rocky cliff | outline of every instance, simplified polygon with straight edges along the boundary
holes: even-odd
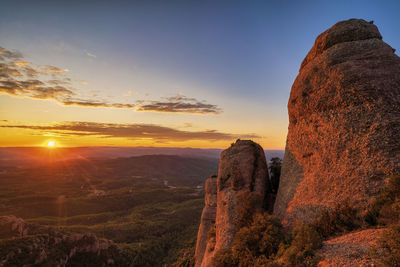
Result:
[[[123,250],[112,241],[98,238],[90,234],[68,234],[56,231],[50,228],[27,223],[23,219],[10,215],[12,216],[0,216],[0,266],[104,266],[108,265],[129,266],[132,260],[124,254]]]
[[[246,216],[251,217],[253,211],[262,209],[266,210],[270,208],[271,190],[264,150],[257,144],[249,140],[237,140],[232,146],[221,153],[218,174],[215,185],[215,178],[209,178],[206,183],[206,201],[199,230],[196,251],[196,266],[210,266],[214,252],[228,250],[231,248],[234,237],[240,225],[240,221],[244,219],[250,220],[252,218],[241,218],[241,207],[246,206],[247,209]],[[243,203],[250,194],[257,197],[259,201],[251,205],[250,207]],[[216,207],[215,220],[215,232],[212,217]],[[217,201],[215,204],[215,195]]]
[[[205,206],[202,212],[201,221],[199,228],[197,239],[196,246],[195,256],[196,266],[201,266],[206,250],[212,251],[215,245],[215,237],[210,234],[210,231],[215,231],[215,225],[217,205],[217,175],[212,175],[206,180],[205,185]],[[209,253],[206,254],[210,255]],[[208,261],[208,259],[205,260]]]
[[[394,49],[384,42],[377,28],[372,22],[356,19],[352,19],[338,23],[317,37],[314,45],[302,63],[297,77],[293,85],[288,103],[289,123],[286,148],[278,192],[273,212],[286,223],[291,224],[300,221],[310,222],[324,210],[332,208],[341,203],[346,202],[362,211],[367,207],[369,202],[385,184],[385,179],[392,173],[400,171],[400,58],[394,54]]]

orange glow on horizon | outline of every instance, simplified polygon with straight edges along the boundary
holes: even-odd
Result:
[[[187,147],[209,149],[215,148],[224,149],[230,146],[238,137],[230,140],[176,140],[170,139],[158,140],[154,140],[150,138],[139,138],[131,139],[120,137],[110,137],[106,138],[97,136],[79,136],[57,135],[55,134],[52,136],[47,133],[32,134],[32,130],[7,128],[0,128],[0,136],[2,136],[2,142],[0,143],[0,147],[40,147],[45,148],[48,150],[54,150],[59,148],[78,147],[94,147],[98,146],[111,147],[164,147],[187,148]],[[262,134],[262,136],[268,136],[268,138],[253,138],[253,141],[257,142],[265,149],[285,149],[282,145],[285,141],[285,137],[274,132],[267,132]],[[52,147],[47,145],[50,141],[54,141],[54,146]]]
[[[201,140],[179,141],[174,141],[174,140],[163,142],[158,142],[154,140],[131,140],[123,138],[109,138],[83,137],[78,138],[74,137],[66,138],[58,138],[61,140],[45,139],[43,141],[43,137],[37,136],[12,136],[11,138],[0,144],[0,147],[41,147],[52,150],[57,148],[80,147],[95,147],[99,146],[110,147],[153,147],[166,148],[170,147],[179,148],[185,148],[189,147],[193,148],[212,149],[216,148],[219,149],[224,149],[230,146],[236,139],[228,140],[219,140],[215,141]],[[253,141],[257,142],[265,149],[285,149],[281,145],[282,141],[278,138],[270,138],[269,140],[259,139],[253,139]],[[54,146],[53,144],[49,142],[54,142]]]

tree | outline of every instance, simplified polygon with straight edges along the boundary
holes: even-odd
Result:
[[[239,266],[257,266],[257,262],[272,262],[275,255],[278,250],[280,245],[285,239],[285,235],[283,227],[279,220],[273,216],[266,213],[262,214],[259,213],[254,216],[253,221],[250,225],[242,228],[236,233],[232,248],[232,257],[234,261],[239,263]]]
[[[272,158],[269,165],[270,173],[270,177],[272,188],[273,193],[277,193],[279,186],[281,171],[282,164],[282,160],[278,157],[273,157],[275,158]]]

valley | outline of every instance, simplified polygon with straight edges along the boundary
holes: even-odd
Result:
[[[159,266],[175,261],[181,248],[194,246],[204,200],[203,185],[205,178],[217,171],[217,160],[208,158],[191,158],[167,155],[148,155],[136,157],[111,159],[56,161],[50,164],[28,168],[12,167],[4,167],[0,173],[0,216],[13,215],[23,219],[27,224],[39,226],[67,234],[93,234],[97,237],[111,240],[124,249],[124,255],[131,259],[135,259],[134,266]],[[0,242],[3,246],[11,241],[4,237]]]

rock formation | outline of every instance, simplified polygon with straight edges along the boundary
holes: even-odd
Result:
[[[19,218],[13,215],[8,215],[10,216],[1,216],[0,219],[0,239],[4,238],[15,237],[19,237],[27,235],[31,230],[27,226],[22,218]]]
[[[202,220],[199,230],[196,251],[196,266],[210,266],[212,258],[216,251],[224,251],[230,249],[235,235],[239,227],[238,221],[240,213],[238,208],[242,206],[243,197],[247,194],[253,194],[259,197],[260,201],[253,207],[249,207],[250,210],[265,209],[269,209],[270,201],[270,194],[271,190],[265,156],[263,149],[257,144],[249,140],[237,140],[232,146],[221,153],[216,187],[213,178],[208,179],[206,185],[206,205],[203,211]],[[215,226],[215,239],[212,235],[205,235],[213,226],[211,217],[215,203],[215,198],[214,191],[217,195]]]
[[[46,266],[82,266],[86,265],[95,266],[115,265],[120,266],[128,266],[132,263],[128,256],[124,254],[123,250],[112,241],[105,239],[101,239],[91,234],[66,234],[47,227],[27,223],[22,219],[12,215],[10,216],[0,216],[0,266],[31,266],[35,265]]]
[[[337,236],[323,242],[323,246],[315,253],[320,260],[317,266],[319,267],[350,266],[381,266],[378,261],[371,256],[371,249],[377,246],[378,241],[384,230],[382,229],[366,229],[342,235],[337,237]]]
[[[215,242],[215,238],[213,237],[208,238],[210,230],[215,230],[215,225],[217,205],[217,175],[212,175],[206,180],[205,185],[205,206],[202,213],[200,225],[197,238],[195,256],[196,266],[201,266],[206,249],[210,250],[214,249]]]
[[[385,184],[385,180],[389,175],[400,171],[400,58],[394,54],[394,49],[384,43],[378,29],[372,22],[356,19],[352,19],[338,23],[317,37],[314,45],[302,63],[297,77],[293,85],[288,103],[289,125],[286,148],[278,192],[273,212],[286,223],[291,224],[300,221],[310,222],[319,215],[322,210],[333,208],[339,203],[346,202],[362,211]]]

